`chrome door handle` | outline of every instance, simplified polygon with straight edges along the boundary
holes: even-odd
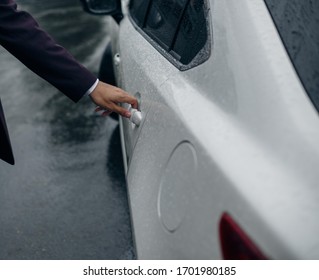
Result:
[[[130,110],[131,114],[130,121],[136,125],[137,126],[139,126],[141,124],[142,120],[143,116],[142,118],[142,113],[136,109],[135,109],[131,107],[129,110]]]

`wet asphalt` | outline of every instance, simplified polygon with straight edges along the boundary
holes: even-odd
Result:
[[[77,105],[69,100],[54,88],[31,72],[0,46],[0,94],[5,112],[15,156],[16,166],[10,166],[0,160],[0,259],[135,259],[134,254],[124,172],[120,144],[118,123],[110,118],[103,118],[93,113],[94,106],[88,98],[83,98]],[[29,11],[52,36],[93,72],[97,73],[98,67],[107,37],[107,23],[104,17],[97,17],[85,14],[82,10],[77,0],[57,0],[53,1],[33,0],[19,0],[20,8]]]

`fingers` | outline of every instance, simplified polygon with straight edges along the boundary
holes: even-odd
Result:
[[[100,112],[103,111],[101,115],[102,116],[107,116],[111,114],[113,112],[117,113],[124,117],[129,118],[130,118],[131,114],[128,110],[117,105],[114,105],[110,107],[113,109],[105,109],[100,106],[97,106],[94,111],[96,112]]]
[[[120,96],[114,96],[114,99],[112,101],[117,104],[118,103],[125,103],[130,104],[133,108],[137,109],[138,105],[138,103],[137,99],[127,94],[124,94]]]
[[[129,118],[131,117],[131,113],[126,109],[118,105],[118,103],[126,103],[131,104],[133,108],[137,108],[137,100],[133,97],[127,94],[119,94],[118,96],[114,96],[111,100],[108,100],[108,103],[104,102],[105,105],[103,106],[99,106],[94,110],[97,112],[102,111],[100,110],[105,110],[105,108],[110,111],[119,114],[124,117]]]
[[[101,116],[105,117],[110,115],[112,112],[112,111],[105,110],[102,114]]]
[[[117,105],[116,106],[116,107],[114,111],[115,112],[119,114],[124,117],[129,118],[131,117],[131,113],[126,109]]]
[[[97,106],[94,111],[97,112],[97,113],[102,111],[102,112],[101,116],[105,117],[111,114],[112,112],[111,110],[107,110],[99,106]]]
[[[123,92],[121,96],[119,96],[118,101],[117,99],[118,103],[125,103],[130,104],[133,108],[137,109],[138,105],[138,103],[137,99],[124,92]]]
[[[106,109],[101,108],[103,107],[97,106],[94,111],[97,112],[104,110]]]
[[[104,110],[105,110],[117,113],[124,117],[128,118],[132,115],[128,110],[119,106],[118,103],[125,103],[130,104],[133,108],[137,109],[138,105],[137,99],[131,96],[123,90],[117,87],[101,82],[100,81],[94,91],[90,95],[91,99],[97,106],[94,112],[98,112]],[[101,115],[110,115],[106,112]]]
[[[134,109],[138,109],[138,102],[136,98],[132,98],[131,100],[126,103],[132,104],[131,105]]]

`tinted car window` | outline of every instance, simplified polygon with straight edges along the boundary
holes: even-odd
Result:
[[[136,23],[141,27],[144,25],[144,22],[147,11],[149,6],[150,0],[131,0],[130,5],[131,14]]]
[[[289,55],[304,86],[315,106],[319,111],[319,1],[313,0],[280,0],[265,0],[266,3],[275,23],[286,48]]]
[[[186,70],[196,66],[202,63],[208,59],[210,55],[210,31],[208,21],[208,9],[206,0],[131,0],[130,9],[131,19],[139,26],[138,30],[146,37],[155,48],[180,70]]]
[[[204,0],[191,0],[188,4],[187,8],[182,20],[180,28],[177,35],[176,40],[173,47],[173,51],[180,57],[180,62],[184,64],[189,64],[196,55],[204,46],[207,40],[207,26],[204,5]]]
[[[176,31],[177,27],[182,15],[187,0],[154,0],[151,2],[151,6],[148,13],[145,28],[145,32],[149,34],[153,38],[164,47],[168,49],[170,48]]]

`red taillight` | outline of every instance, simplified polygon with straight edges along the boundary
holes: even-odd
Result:
[[[228,213],[224,213],[220,221],[220,225],[219,230],[221,246],[223,257],[226,260],[263,260],[267,258],[263,254],[247,235],[231,217]]]

